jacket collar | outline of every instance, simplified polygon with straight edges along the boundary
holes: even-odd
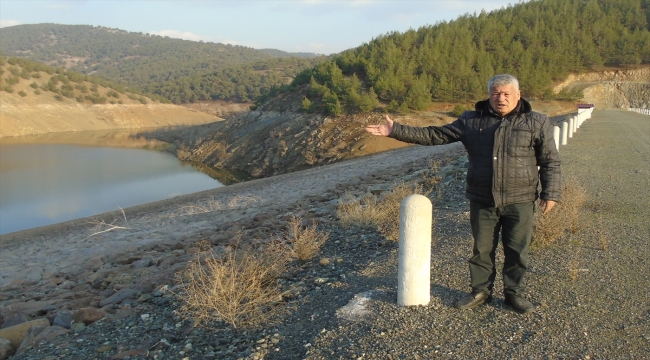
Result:
[[[489,99],[478,101],[475,105],[475,110],[484,113],[489,113],[497,117],[502,118],[522,113],[528,113],[532,111],[532,107],[528,101],[521,97],[518,103],[514,110],[509,113],[505,116],[502,116],[493,111],[489,103]]]

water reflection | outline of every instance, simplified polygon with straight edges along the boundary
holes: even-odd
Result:
[[[0,144],[0,234],[92,215],[176,196],[219,187],[221,183],[198,171],[191,166],[183,164],[171,155],[152,151],[132,149],[49,144]]]

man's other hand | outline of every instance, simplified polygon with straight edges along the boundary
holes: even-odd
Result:
[[[383,136],[387,136],[391,134],[393,129],[393,124],[394,122],[390,119],[388,115],[385,115],[385,117],[386,123],[377,125],[370,125],[365,128],[366,131],[373,135]]]
[[[551,209],[555,206],[556,202],[552,200],[545,200],[541,199],[539,204],[540,210],[544,213],[542,214],[546,214],[551,211]]]

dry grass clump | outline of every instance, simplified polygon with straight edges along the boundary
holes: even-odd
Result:
[[[574,233],[578,231],[579,225],[579,217],[580,211],[586,201],[587,195],[586,191],[578,181],[574,178],[570,178],[563,181],[562,188],[562,201],[555,206],[548,214],[544,215],[541,211],[536,214],[536,218],[533,227],[533,241],[539,245],[546,246],[554,243],[567,231]]]
[[[292,217],[288,224],[285,236],[287,242],[291,244],[291,249],[294,256],[301,261],[307,261],[312,259],[320,250],[329,237],[329,233],[325,233],[317,230],[317,223],[314,223],[310,226],[303,228],[301,218]]]
[[[235,327],[254,327],[267,321],[281,309],[277,304],[281,296],[276,280],[287,267],[291,259],[291,251],[286,245],[279,243],[271,243],[262,251],[250,247],[227,252],[221,259],[216,258],[212,252],[197,259],[185,270],[178,274],[177,281],[181,286],[181,291],[176,294],[184,302],[178,313],[182,316],[194,320],[196,324],[209,328],[212,321],[223,321]]]
[[[346,226],[354,226],[364,228],[375,228],[389,240],[396,241],[399,239],[399,214],[401,201],[406,197],[413,194],[428,195],[424,190],[422,185],[412,185],[403,183],[399,183],[394,185],[390,191],[377,195],[367,194],[359,198],[357,198],[350,194],[345,194],[340,200],[337,212],[341,225]]]

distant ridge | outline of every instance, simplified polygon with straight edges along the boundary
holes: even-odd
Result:
[[[297,73],[327,59],[321,55],[309,53],[291,53],[274,49],[259,50],[248,47],[208,42],[174,39],[169,37],[98,26],[84,25],[37,24],[33,25],[19,25],[0,29],[0,53],[9,56],[23,57],[55,66],[61,66],[81,73],[93,75],[163,96],[176,104],[218,100],[248,102],[265,93],[273,86],[278,86],[291,82]]]

